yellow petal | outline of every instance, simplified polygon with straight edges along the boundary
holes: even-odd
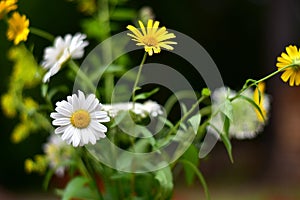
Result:
[[[299,86],[300,84],[300,71],[298,71],[295,78],[296,86]]]
[[[175,49],[171,46],[165,43],[160,43],[159,45],[164,48],[168,50],[172,50]]]
[[[293,70],[286,70],[286,72],[285,70],[281,76],[281,78],[284,82],[288,82],[287,81],[290,77],[293,72],[291,71]]]
[[[166,40],[177,37],[172,33],[170,33],[168,34],[159,36],[157,40],[158,40],[158,42]]]
[[[292,73],[290,77],[289,84],[290,86],[294,86],[295,79],[295,75],[297,74],[293,73]]]
[[[282,53],[281,56],[283,58],[287,60],[288,60],[291,64],[292,60],[286,53]]]
[[[138,37],[141,38],[139,37],[143,37],[142,33],[136,28],[134,26],[130,25],[128,25],[127,28],[128,29],[134,34]]]
[[[291,64],[290,60],[288,60],[282,57],[278,57],[277,60],[279,62],[280,62],[284,63],[288,65]]]
[[[149,19],[147,25],[147,33],[150,34],[152,33],[153,21],[152,19]]]
[[[146,35],[146,31],[143,23],[141,23],[143,22],[139,20],[138,22],[142,31],[143,35]]]
[[[286,48],[286,50],[291,59],[296,59],[298,55],[298,51],[296,46],[294,46],[290,45],[290,46]]]
[[[166,28],[165,27],[161,27],[158,31],[154,33],[155,37],[159,36],[160,35],[167,34]]]
[[[152,33],[155,33],[157,30],[159,25],[159,21],[155,21],[152,29]]]

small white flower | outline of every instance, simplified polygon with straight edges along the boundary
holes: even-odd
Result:
[[[61,139],[62,138],[57,135],[53,134],[51,134],[46,144],[43,145],[43,150],[45,153],[49,162],[49,167],[53,169],[55,169],[55,174],[61,177],[64,175],[66,168],[63,164],[63,167],[61,164],[71,159],[73,151],[73,150],[70,146],[66,144],[66,142]]]
[[[230,137],[238,139],[248,139],[253,138],[260,132],[261,132],[265,124],[265,123],[260,121],[257,116],[254,106],[247,101],[241,98],[238,98],[232,101],[232,121],[230,122],[229,135]],[[215,90],[212,94],[213,110],[217,110],[224,101],[228,98],[235,96],[236,92],[228,88],[223,87]],[[217,114],[211,119],[210,123],[214,125],[218,130],[222,131],[223,129],[224,120],[221,114]],[[253,99],[253,91],[250,89],[243,93],[243,95],[249,98]],[[264,107],[268,112],[270,102],[268,97],[269,96],[265,95],[265,103]],[[208,129],[209,132],[216,132],[213,128],[209,126]]]
[[[82,91],[78,91],[78,96],[75,94],[67,97],[67,101],[64,100],[56,103],[56,112],[51,113],[50,117],[53,118],[52,124],[59,127],[55,129],[55,134],[62,134],[61,138],[69,144],[71,144],[75,147],[84,145],[89,143],[94,144],[101,138],[105,138],[107,136],[103,133],[107,132],[107,127],[99,122],[106,122],[110,121],[106,111],[101,111],[103,105],[99,101],[94,94],[90,94],[86,98]]]
[[[144,118],[148,116],[155,117],[159,116],[157,115],[162,115],[163,113],[162,107],[156,102],[150,100],[145,102],[143,103],[144,104],[135,102],[134,110],[133,107],[133,102],[120,103],[110,104],[104,104],[102,108],[103,110],[108,112],[109,116],[115,118],[119,111],[125,111],[132,110],[135,114],[139,115]]]
[[[88,42],[83,40],[86,39],[86,35],[80,33],[76,33],[73,37],[69,34],[68,34],[63,38],[60,36],[56,38],[55,38],[53,47],[47,47],[44,52],[44,55],[43,60],[41,65],[46,69],[49,70],[45,75],[43,79],[43,82],[48,82],[51,76],[55,75],[60,69],[63,64],[69,59],[71,58],[76,59],[78,59],[82,57],[84,53],[84,49],[88,44]]]

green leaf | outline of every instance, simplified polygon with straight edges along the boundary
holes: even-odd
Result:
[[[173,189],[173,178],[171,170],[169,166],[164,168],[163,168],[155,172],[155,178],[158,182],[160,187],[159,191],[158,191],[155,199],[167,199],[171,196]]]
[[[254,108],[258,110],[258,111],[262,117],[265,122],[265,118],[261,109],[254,101],[254,100],[246,96],[242,95],[238,96],[240,97],[248,102],[253,106],[254,106]]]
[[[226,116],[232,121],[233,119],[233,111],[232,102],[228,99],[226,99],[219,107],[219,111],[223,113]]]
[[[162,123],[163,123],[170,128],[174,128],[174,127],[173,123],[166,118],[162,116],[158,116],[159,121]]]
[[[231,162],[233,163],[234,162],[232,154],[232,146],[230,140],[226,134],[220,134],[220,136],[224,144],[226,149]]]
[[[198,167],[199,163],[198,150],[194,145],[190,145],[189,147],[182,156],[182,158],[189,161],[190,163],[196,167]],[[184,163],[183,164],[185,175],[186,181],[188,185],[191,185],[194,181],[196,175],[195,171],[191,168],[190,164]]]
[[[223,127],[223,132],[228,138],[229,136],[229,132],[230,124],[230,120],[226,115],[225,117]]]
[[[42,84],[41,89],[41,91],[42,97],[46,97],[48,89],[48,84]]]
[[[146,92],[139,94],[135,96],[134,101],[139,100],[147,99],[148,98],[159,91],[159,88],[156,88],[150,91],[151,92]]]
[[[192,170],[194,171],[197,176],[199,180],[202,185],[205,195],[206,199],[209,200],[210,200],[210,196],[209,192],[208,187],[204,178],[204,177],[198,167],[197,167],[192,163],[189,161],[184,159],[180,159],[179,162],[183,163],[181,164],[189,165]]]
[[[233,163],[234,162],[232,154],[232,147],[229,137],[224,133],[223,133],[219,130],[212,124],[210,124],[211,127],[216,131],[217,131],[221,138],[223,143],[224,143],[226,149],[230,160]]]
[[[88,186],[89,180],[86,178],[81,176],[77,176],[79,177],[76,177],[69,182],[65,190],[64,189],[62,200],[69,200],[73,198],[78,198],[88,200],[93,200],[98,198],[96,191],[94,191],[89,187]]]
[[[195,134],[197,134],[198,130],[201,120],[201,114],[199,113],[191,117],[188,121],[191,125],[193,129]]]

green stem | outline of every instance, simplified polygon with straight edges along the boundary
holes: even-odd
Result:
[[[76,74],[78,76],[82,79],[84,84],[86,84],[86,85],[92,92],[96,92],[96,88],[89,78],[90,77],[87,77],[85,73],[83,73],[76,63],[71,59],[68,63],[71,70],[73,70]]]
[[[55,37],[51,34],[45,31],[34,27],[30,27],[30,31],[31,33],[40,37],[48,40],[52,42],[54,41]]]
[[[109,3],[111,3],[107,0],[101,0],[103,1],[98,1],[99,5],[97,6],[101,7],[101,12],[98,13],[97,17],[98,23],[103,25],[104,29],[103,28],[103,32],[100,37],[102,41],[111,36],[110,15],[110,7]],[[106,103],[110,103],[111,101],[114,83],[114,75],[113,73],[109,73],[104,76],[104,93],[105,101]],[[104,44],[103,49],[105,49],[105,51],[103,51],[103,62],[108,64],[112,59],[113,50],[112,48],[112,44],[110,40],[107,40]]]
[[[198,106],[206,97],[207,99],[207,96],[202,96],[196,101],[198,102],[194,103],[190,110],[187,112],[185,114],[176,124],[169,132],[167,135],[167,137],[173,133],[180,125]]]
[[[279,73],[280,72],[281,72],[290,67],[294,66],[294,64],[290,65],[288,65],[279,69],[264,77],[258,80],[253,80],[251,79],[246,81],[246,82],[241,90],[233,97],[228,100],[232,101],[242,94],[240,93],[242,93],[246,90],[257,84],[266,80]],[[252,82],[249,86],[248,84],[249,80],[251,82]]]
[[[80,165],[79,166],[81,165],[80,170],[81,168],[81,172],[83,172],[85,176],[89,178],[92,182],[93,186],[97,193],[98,197],[99,200],[104,200],[104,199],[101,193],[98,188],[97,180],[96,180],[93,168],[89,162],[89,154],[86,148],[84,147],[83,146],[81,153]],[[85,162],[83,162],[82,158],[85,158]]]
[[[145,52],[142,60],[140,64],[137,76],[135,80],[132,92],[133,110],[135,107],[135,93],[137,89],[137,85],[139,81],[143,66],[147,57],[147,52]]]

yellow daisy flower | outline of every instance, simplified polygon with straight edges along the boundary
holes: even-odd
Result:
[[[14,12],[12,15],[12,17],[8,20],[8,24],[9,26],[7,32],[7,36],[8,40],[13,40],[15,45],[19,44],[22,41],[26,41],[29,33],[29,20],[25,18],[27,17],[24,15],[21,16],[18,12]]]
[[[256,104],[257,104],[260,109],[262,113],[262,115],[256,108],[255,111],[256,113],[259,121],[262,122],[264,122],[264,118],[265,120],[267,116],[267,111],[264,104],[265,104],[265,94],[264,96],[265,88],[265,84],[264,82],[260,82],[254,91],[253,95],[253,99]]]
[[[140,26],[141,30],[142,31],[138,30],[135,26],[129,25],[126,27],[134,34],[128,33],[128,36],[131,36],[133,41],[136,41],[138,46],[144,46],[146,52],[151,56],[155,53],[160,53],[162,47],[168,50],[173,50],[174,48],[169,44],[177,44],[177,42],[172,41],[168,41],[168,39],[171,39],[176,37],[173,33],[169,33],[166,29],[165,27],[158,28],[159,24],[158,20],[153,23],[153,19],[148,20],[148,21],[146,29],[144,25],[141,21],[138,22]]]
[[[299,49],[295,46],[289,45],[291,46],[286,47],[286,50],[287,54],[282,52],[281,57],[278,57],[277,60],[278,61],[276,65],[277,66],[279,70],[280,69],[289,65],[293,65],[290,67],[286,68],[281,76],[281,79],[285,82],[287,82],[289,79],[289,84],[290,86],[294,86],[294,83],[296,86],[300,85],[300,49],[298,50]]]
[[[13,10],[17,9],[17,4],[16,6],[17,0],[1,0],[0,3],[0,19],[1,19],[8,13]]]

